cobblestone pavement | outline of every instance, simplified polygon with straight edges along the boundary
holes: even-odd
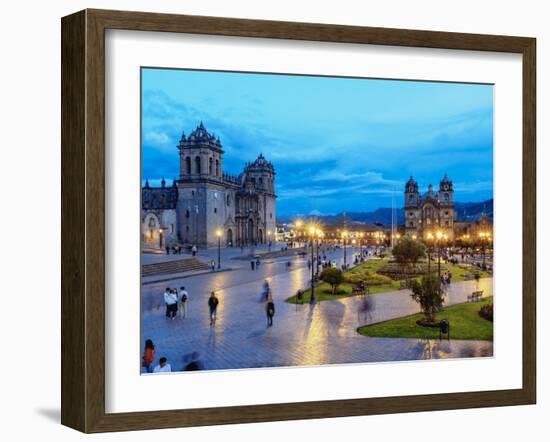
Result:
[[[244,267],[235,271],[215,273],[162,283],[144,286],[142,290],[142,340],[152,339],[157,348],[157,357],[166,356],[174,370],[181,370],[184,365],[184,356],[197,351],[205,369],[227,369],[265,367],[416,360],[421,359],[492,356],[493,344],[488,341],[441,341],[410,339],[375,338],[361,336],[356,333],[357,326],[403,316],[418,312],[418,305],[412,301],[407,290],[372,295],[374,308],[369,318],[364,318],[359,312],[363,299],[358,297],[318,303],[313,306],[288,304],[283,300],[308,284],[308,274],[306,260],[295,258],[291,272],[285,269],[288,259],[266,261],[254,272]],[[186,286],[189,296],[187,317],[170,320],[164,316],[163,292],[166,285],[173,287]],[[273,327],[267,327],[264,303],[259,302],[263,279],[268,279],[272,288],[276,309]],[[477,288],[474,281],[451,284],[446,300],[446,305],[465,302],[467,295]],[[207,300],[211,290],[215,290],[220,301],[217,323],[210,327]],[[492,295],[492,277],[479,281],[479,289],[484,290],[486,296]],[[342,250],[332,255],[331,259],[342,260]]]

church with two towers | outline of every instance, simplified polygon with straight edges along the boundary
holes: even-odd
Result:
[[[430,184],[426,193],[420,194],[418,184],[411,175],[405,186],[404,195],[405,199],[404,204],[404,215],[405,233],[411,237],[426,238],[431,234],[433,235],[439,231],[451,241],[454,237],[454,229],[456,218],[456,213],[454,207],[454,195],[453,182],[445,175],[439,184],[439,188],[436,192]]]

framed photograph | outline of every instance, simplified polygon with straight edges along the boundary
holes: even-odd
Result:
[[[96,10],[87,10],[62,18],[62,423],[84,432],[97,432],[530,404],[536,401],[536,277],[535,38]]]

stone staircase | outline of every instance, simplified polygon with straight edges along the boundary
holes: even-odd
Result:
[[[142,265],[142,277],[146,277],[159,275],[181,273],[192,272],[211,269],[209,265],[195,258],[189,258],[174,260],[158,263],[148,264]]]

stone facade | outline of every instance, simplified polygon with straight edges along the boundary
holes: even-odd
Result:
[[[422,195],[419,191],[418,184],[411,176],[405,187],[404,195],[405,199],[404,210],[404,215],[405,233],[410,236],[420,238],[425,238],[430,233],[435,234],[436,231],[441,231],[451,242],[454,238],[454,226],[456,218],[456,213],[454,209],[454,193],[452,181],[445,175],[440,182],[438,191],[434,191],[431,183],[428,187],[428,191]]]
[[[177,243],[205,247],[217,245],[218,241],[217,232],[222,232],[222,244],[228,246],[242,246],[267,242],[273,238],[276,227],[275,171],[273,165],[260,154],[256,160],[245,165],[243,172],[237,176],[225,173],[222,166],[223,150],[220,139],[207,131],[202,122],[188,137],[183,132],[178,146],[180,161],[180,176],[174,183],[172,193],[164,197],[165,205],[161,205],[160,189],[150,189],[146,184],[142,192],[142,213],[143,231],[148,232],[145,218],[148,213],[169,211],[171,215],[165,215],[171,220],[175,213],[175,236],[170,239]],[[144,243],[150,242],[144,234]]]
[[[142,243],[145,248],[160,249],[177,242],[177,230],[176,207],[178,191],[176,185],[167,188],[163,178],[160,188],[152,188],[147,180],[142,190]]]

